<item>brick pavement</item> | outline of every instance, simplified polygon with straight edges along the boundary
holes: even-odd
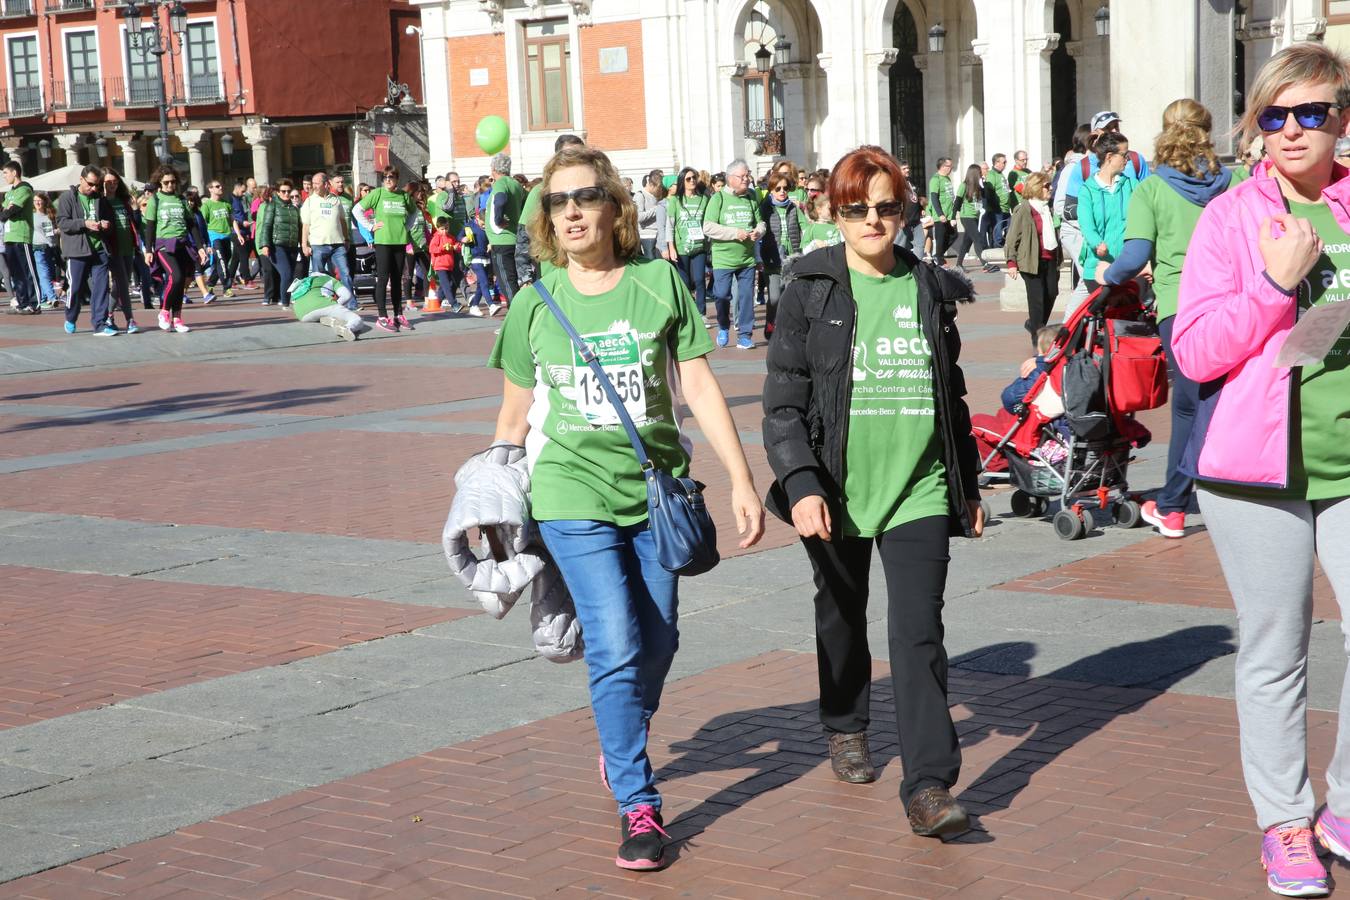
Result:
[[[351,897],[674,897],[859,896],[1236,898],[1266,896],[1249,805],[1240,775],[1231,702],[1057,680],[953,671],[951,694],[966,759],[959,794],[981,818],[982,830],[950,843],[914,837],[903,822],[896,798],[899,775],[885,666],[875,666],[873,752],[883,776],[874,786],[841,785],[830,774],[816,722],[813,655],[776,652],[702,673],[671,685],[652,729],[653,761],[659,772],[676,862],[659,874],[625,874],[612,865],[618,818],[594,771],[595,740],[588,712],[569,713],[451,747],[181,829],[174,834],[93,857],[1,886],[0,898],[96,896]],[[1315,768],[1325,763],[1334,733],[1333,715],[1311,716],[1310,750]]]
[[[215,422],[158,422],[129,419],[117,421],[84,421],[74,418],[34,418],[0,414],[0,459],[17,459],[23,457],[154,441],[231,430],[239,426]]]
[[[1184,539],[1153,538],[1134,545],[1004,583],[999,588],[1040,594],[1106,598],[1150,603],[1177,604],[1218,609],[1232,609],[1232,601],[1209,535],[1200,529],[1192,529]],[[1320,619],[1341,620],[1341,612],[1326,576],[1318,566],[1314,580],[1314,616]]]
[[[208,679],[295,661],[345,646],[472,615],[470,611],[318,595],[192,585],[0,565],[0,728],[14,727]]]

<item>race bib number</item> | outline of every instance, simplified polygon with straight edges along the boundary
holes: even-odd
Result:
[[[705,237],[702,226],[703,222],[701,217],[692,217],[688,220],[687,229],[687,238],[690,243],[698,243],[703,241]]]
[[[642,423],[647,417],[646,387],[638,335],[634,329],[626,332],[617,332],[583,335],[583,340],[593,349],[606,376],[621,400],[629,416],[637,423]],[[590,367],[583,361],[579,352],[574,348],[573,382],[576,387],[576,403],[578,410],[589,424],[597,426],[620,424],[620,420],[603,387]]]

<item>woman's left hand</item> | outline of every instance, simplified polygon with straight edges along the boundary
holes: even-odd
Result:
[[[738,534],[743,536],[738,545],[739,549],[747,549],[759,542],[764,533],[765,513],[761,502],[752,484],[732,487],[732,503]]]
[[[970,519],[972,524],[972,531],[975,537],[982,537],[985,522],[982,501],[978,500],[967,500],[966,502]]]

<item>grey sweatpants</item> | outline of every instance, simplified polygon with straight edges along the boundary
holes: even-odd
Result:
[[[1346,651],[1350,655],[1350,500],[1304,501],[1239,499],[1200,488],[1196,494],[1237,611],[1239,634],[1235,681],[1243,773],[1261,830],[1289,823],[1311,824],[1315,803],[1308,773],[1306,708],[1308,655],[1312,620],[1312,589],[1314,553],[1329,579],[1341,609]],[[1336,748],[1327,773],[1328,805],[1336,815],[1350,818],[1350,670],[1342,687]]]

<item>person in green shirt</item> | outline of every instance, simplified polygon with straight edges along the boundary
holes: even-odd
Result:
[[[358,313],[349,308],[354,296],[339,280],[329,275],[313,273],[291,282],[287,290],[292,310],[299,322],[314,322],[332,328],[338,336],[347,341],[354,341],[369,327]]]
[[[497,283],[508,304],[519,289],[520,282],[515,263],[517,232],[521,225],[526,192],[519,182],[511,176],[512,160],[508,154],[498,153],[492,159],[493,182],[489,193],[485,229],[491,249],[492,264]]]
[[[945,265],[946,252],[955,240],[955,191],[951,178],[952,162],[950,158],[943,157],[938,160],[935,172],[930,178],[928,186],[928,211],[933,223],[932,228],[933,249],[932,260],[936,264]]]
[[[736,291],[735,327],[738,333],[737,348],[745,350],[753,349],[755,260],[755,243],[765,234],[766,226],[760,216],[759,199],[753,187],[748,162],[738,158],[728,165],[725,175],[727,186],[710,198],[703,215],[703,232],[711,241],[711,262],[713,270],[713,294],[718,323],[716,342],[718,347],[727,347],[732,324],[731,307],[733,283]]]
[[[814,571],[821,721],[828,736],[833,772],[842,782],[863,783],[876,779],[867,742],[872,668],[867,636],[869,572],[874,551],[881,557],[888,597],[887,632],[903,778],[899,795],[914,833],[925,836],[953,835],[969,828],[969,814],[949,794],[960,773],[961,754],[948,703],[942,612],[949,561],[949,534],[981,535],[984,526],[977,480],[979,458],[971,433],[955,318],[956,302],[972,300],[970,282],[895,245],[906,211],[907,184],[896,159],[880,147],[864,146],[846,155],[833,169],[828,190],[844,243],[803,257],[781,299],[777,332],[769,345],[764,393],[763,443],[776,480],[769,493],[769,510],[795,527]]]
[[[109,274],[111,300],[108,323],[116,327],[113,312],[121,311],[126,319],[126,334],[135,334],[140,330],[133,317],[130,293],[130,280],[137,264],[136,253],[139,244],[133,212],[134,203],[125,182],[117,172],[110,167],[103,170],[102,189],[113,214],[113,234],[110,242],[113,248],[109,258]]]
[[[990,169],[985,178],[987,193],[992,202],[986,204],[990,214],[986,221],[986,245],[990,247],[1002,247],[1005,241],[1006,233],[1010,220],[1012,203],[1010,186],[1004,172],[1007,167],[1006,154],[998,153],[992,157]]]
[[[838,227],[834,224],[830,211],[830,198],[823,191],[814,196],[808,201],[807,214],[808,222],[803,232],[804,252],[810,252],[839,244],[842,240]]]
[[[703,183],[697,170],[686,166],[676,176],[676,192],[667,199],[667,256],[675,265],[694,297],[698,309],[707,323],[706,275],[708,262],[708,240],[703,230],[704,213],[709,201],[707,186]]]
[[[238,269],[233,260],[234,251],[238,244],[238,237],[235,230],[231,203],[224,199],[224,184],[217,179],[212,179],[207,186],[208,196],[201,201],[201,212],[206,224],[208,240],[214,255],[214,262],[207,286],[213,287],[222,282],[225,297],[233,296],[233,278],[230,271]]]
[[[375,326],[388,332],[396,332],[408,323],[403,310],[402,279],[405,266],[406,249],[409,239],[407,224],[410,216],[416,208],[413,200],[406,192],[399,190],[400,171],[397,167],[389,166],[382,171],[382,185],[370,191],[356,206],[368,223],[374,238],[376,271],[374,293],[378,314]],[[391,296],[393,317],[389,317],[386,302],[386,288]]]
[[[1122,250],[1100,280],[1109,285],[1125,284],[1148,270],[1156,300],[1156,315],[1171,380],[1171,428],[1165,484],[1155,497],[1145,502],[1140,513],[1166,538],[1184,537],[1185,516],[1194,492],[1192,479],[1180,470],[1181,459],[1190,440],[1200,396],[1200,385],[1176,368],[1172,342],[1183,264],[1194,232],[1207,205],[1239,182],[1236,172],[1220,164],[1210,136],[1214,120],[1206,108],[1196,101],[1185,97],[1169,104],[1163,112],[1163,128],[1156,141],[1153,173],[1138,184],[1130,198]]]
[[[523,203],[517,232],[514,258],[518,285],[524,285],[552,269],[551,263],[544,261],[536,261],[531,254],[530,226],[538,213],[542,186],[542,181],[530,189]],[[567,133],[558,136],[553,144],[555,153],[568,146],[584,146],[584,142],[578,135]],[[462,221],[457,222],[452,215],[452,233],[457,239],[461,238],[464,226]],[[457,269],[452,275],[452,282],[457,286],[460,275]],[[454,183],[458,185],[458,176],[451,173],[454,177]]]
[[[33,218],[33,189],[22,178],[22,165],[14,160],[8,160],[0,170],[0,175],[8,186],[3,201],[0,205],[0,221],[4,221],[4,255],[12,290],[19,304],[12,311],[22,314],[37,314],[41,313],[36,273],[37,269],[32,250]]]
[[[159,265],[165,284],[158,320],[160,330],[184,333],[191,331],[182,318],[183,295],[188,282],[196,273],[197,263],[206,264],[205,236],[198,234],[194,215],[185,199],[179,193],[180,177],[173,165],[161,165],[151,179],[157,190],[150,195],[144,213],[145,261],[148,266]],[[193,260],[192,249],[197,246],[197,262]]]
[[[538,293],[537,284],[525,287],[511,306],[487,365],[504,371],[503,397],[493,444],[517,447],[529,467],[531,514],[572,596],[585,639],[592,711],[602,753],[602,775],[618,806],[621,837],[615,864],[624,870],[649,871],[666,866],[660,800],[647,750],[647,733],[676,650],[678,577],[660,566],[649,527],[646,484],[635,453],[603,388]],[[543,172],[542,220],[532,252],[558,267],[540,279],[571,323],[595,352],[657,467],[683,476],[690,471],[690,445],[681,435],[672,374],[677,374],[681,396],[730,477],[732,512],[745,549],[762,535],[763,510],[727,404],[706,357],[713,348],[680,276],[667,261],[640,258],[635,206],[606,154],[587,147],[567,147],[550,159]]]

